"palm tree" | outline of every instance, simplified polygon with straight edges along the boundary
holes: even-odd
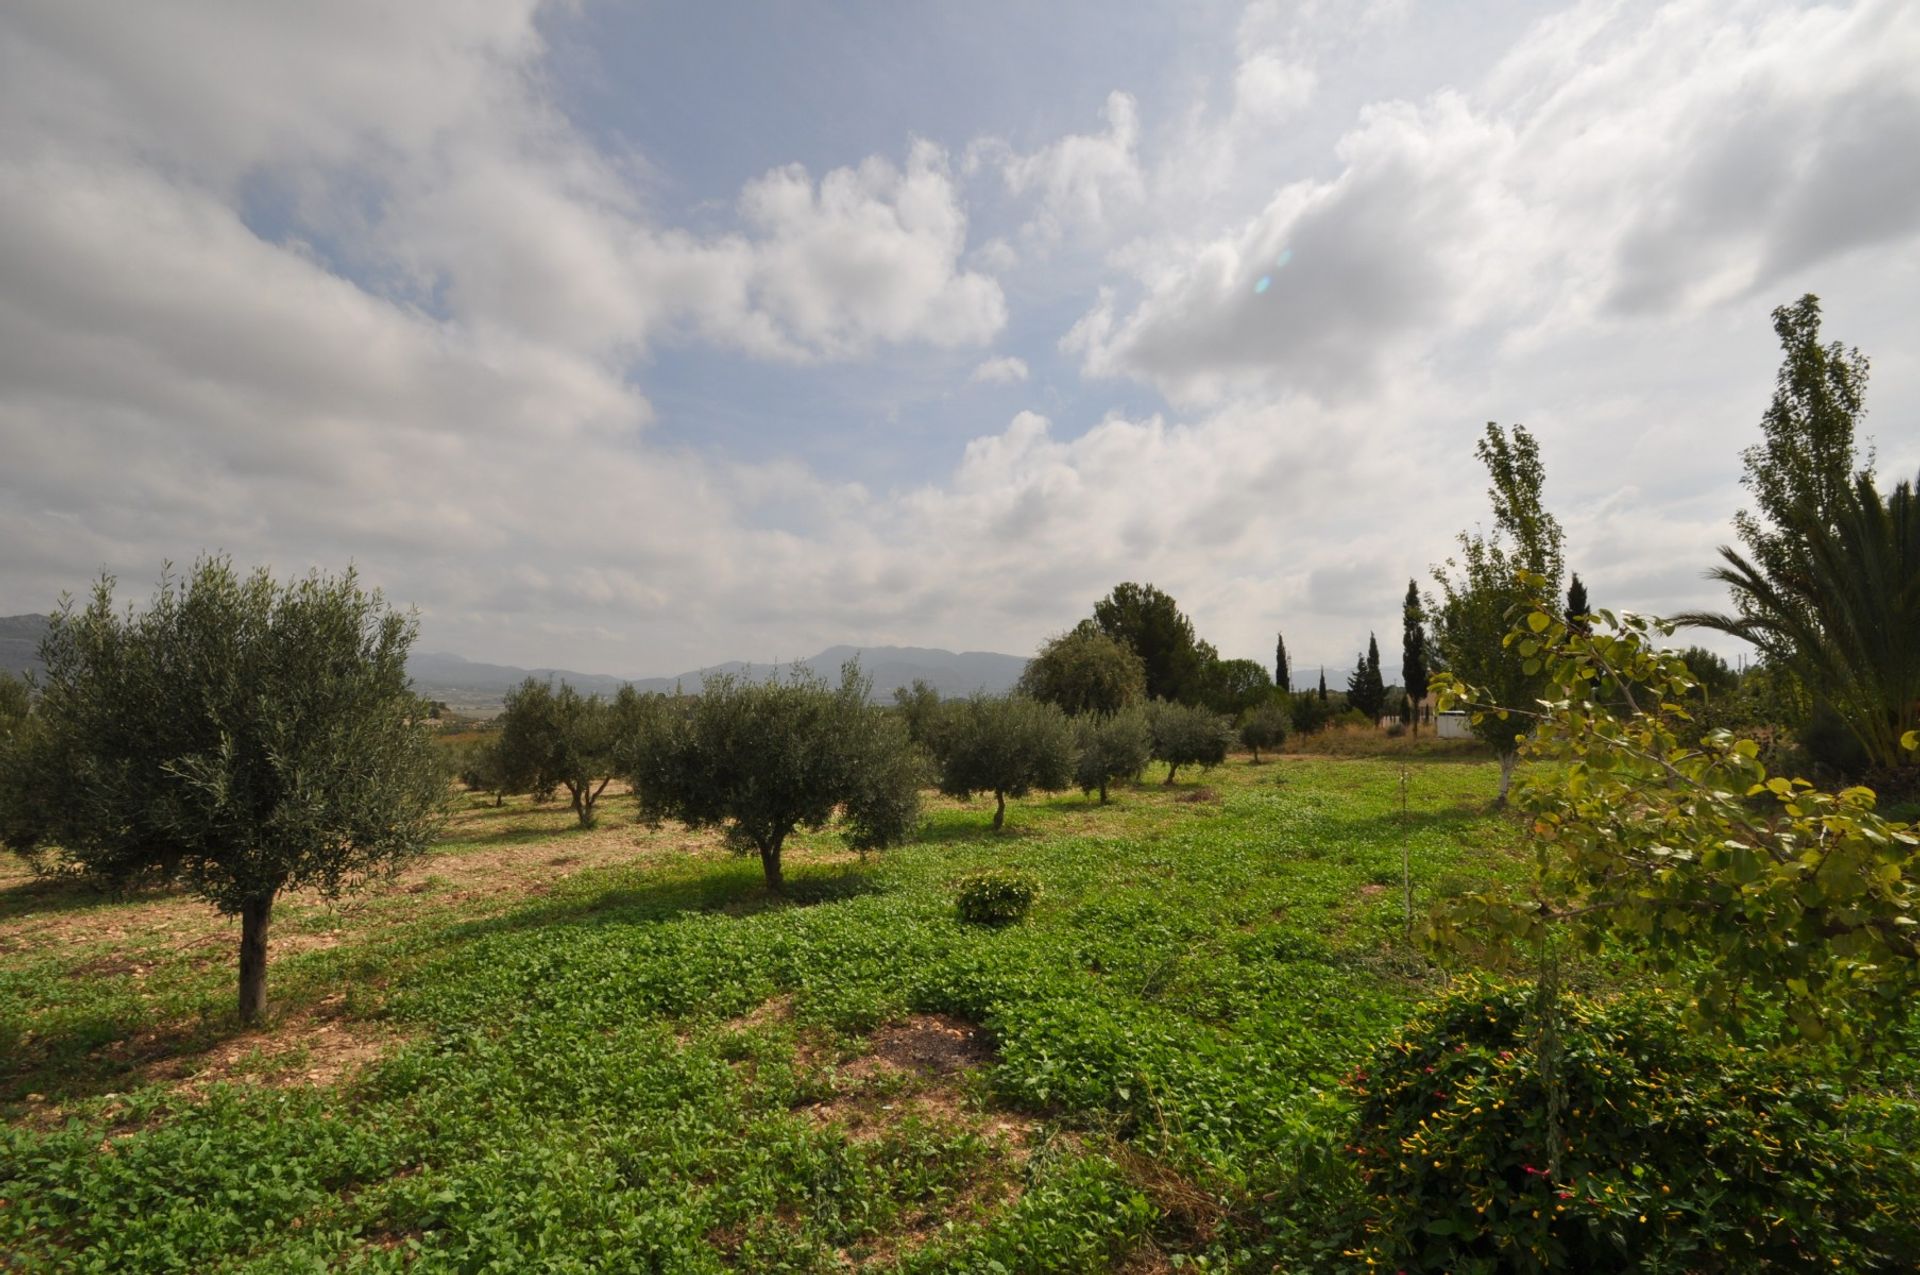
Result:
[[[1832,707],[1859,741],[1874,766],[1892,768],[1909,761],[1899,739],[1920,719],[1920,503],[1913,484],[1901,482],[1884,502],[1869,475],[1862,474],[1845,497],[1829,504],[1824,519],[1804,507],[1788,516],[1784,532],[1800,541],[1801,552],[1783,556],[1770,573],[1725,545],[1719,550],[1726,563],[1709,573],[1746,600],[1745,614],[1693,613],[1679,617],[1680,622],[1741,637],[1791,669],[1815,695]]]

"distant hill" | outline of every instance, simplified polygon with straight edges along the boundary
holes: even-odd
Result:
[[[420,653],[411,658],[409,668],[419,693],[465,711],[497,710],[506,692],[529,676],[566,682],[584,693],[612,694],[627,683],[642,691],[697,690],[707,676],[726,673],[762,678],[776,676],[788,666],[730,661],[663,678],[626,678],[556,669],[530,669],[473,662],[447,653]],[[945,697],[963,696],[980,689],[996,694],[1011,689],[1029,661],[1023,657],[987,652],[953,652],[940,649],[884,646],[864,648],[840,645],[797,662],[830,682],[837,682],[842,664],[857,657],[863,671],[872,678],[875,701],[890,702],[895,689],[923,679]]]
[[[786,666],[732,661],[664,678],[629,678],[549,668],[527,668],[478,662],[444,652],[417,652],[409,658],[409,670],[419,694],[445,702],[456,709],[485,712],[498,710],[506,692],[530,676],[567,682],[584,693],[610,695],[629,682],[641,691],[697,690],[706,676],[719,673],[765,677],[778,673]],[[832,683],[837,681],[842,664],[857,656],[864,672],[872,677],[875,700],[890,701],[894,690],[922,679],[946,697],[963,696],[979,689],[998,694],[1012,688],[1028,662],[1024,657],[987,652],[953,652],[941,649],[885,646],[862,648],[841,644],[798,662]],[[40,670],[37,649],[48,623],[46,615],[0,616],[0,669],[16,674]]]
[[[42,667],[37,653],[39,645],[48,627],[49,620],[46,615],[28,614],[0,618],[0,671],[18,675],[29,672],[38,673]]]

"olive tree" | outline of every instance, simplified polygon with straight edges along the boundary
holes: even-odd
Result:
[[[1137,778],[1151,757],[1151,734],[1145,709],[1133,705],[1112,714],[1083,716],[1075,721],[1077,755],[1074,764],[1074,777],[1083,793],[1090,795],[1097,791],[1101,804],[1107,803],[1109,787],[1115,782]]]
[[[288,889],[311,889],[331,898],[421,853],[440,824],[449,789],[426,730],[416,715],[404,664],[416,624],[361,588],[353,572],[277,583],[264,569],[242,580],[224,558],[202,560],[184,579],[166,574],[145,612],[115,610],[112,577],[102,578],[85,608],[62,604],[41,647],[40,698],[20,741],[0,754],[0,824],[9,845],[45,871],[67,871],[117,887],[176,881],[241,921],[238,1007],[242,1022],[255,1022],[265,1010],[269,923],[275,899]],[[33,800],[32,794],[58,791],[61,801]]]
[[[1209,768],[1224,762],[1233,737],[1228,720],[1204,706],[1159,701],[1154,705],[1150,717],[1153,758],[1167,764],[1169,768],[1164,783],[1171,786],[1180,767],[1191,765]]]
[[[730,845],[744,853],[758,853],[769,889],[785,891],[781,852],[795,829],[826,827],[838,812],[847,842],[858,850],[878,849],[905,841],[918,821],[921,762],[900,719],[869,703],[872,682],[850,661],[836,689],[802,666],[795,666],[784,680],[752,681],[725,674],[707,678],[699,695],[648,702],[636,716],[637,727],[622,743],[622,763],[647,819],[675,818],[692,828],[722,826]]]
[[[1239,728],[1239,741],[1252,751],[1254,763],[1258,763],[1261,749],[1274,749],[1284,742],[1290,722],[1290,713],[1277,699],[1249,710]]]
[[[1068,718],[1058,707],[1022,695],[996,696],[978,693],[947,706],[932,737],[932,750],[938,767],[938,786],[944,794],[964,799],[976,793],[992,793],[997,800],[992,826],[996,831],[1004,825],[1006,797],[1022,797],[1033,791],[1060,791],[1073,781],[1074,733]]]
[[[940,711],[942,698],[938,690],[924,679],[914,679],[910,687],[897,687],[893,693],[895,709],[915,745],[925,746],[929,732]]]
[[[0,671],[0,743],[4,743],[25,721],[31,709],[31,697],[29,688],[26,682],[5,671]]]
[[[539,794],[565,787],[581,828],[592,827],[596,817],[595,804],[616,771],[615,746],[621,734],[621,718],[634,713],[638,698],[629,686],[621,689],[621,698],[612,705],[597,695],[583,697],[565,681],[556,690],[550,682],[529,677],[506,697],[498,742],[500,781],[511,790]]]
[[[493,794],[495,807],[501,806],[510,785],[500,736],[496,734],[490,738],[468,744],[459,753],[456,764],[456,776],[470,792]]]
[[[1093,621],[1089,620],[1043,644],[1020,678],[1019,691],[1034,699],[1053,704],[1069,715],[1111,714],[1146,698],[1145,668],[1140,656],[1129,646],[1102,631]]]

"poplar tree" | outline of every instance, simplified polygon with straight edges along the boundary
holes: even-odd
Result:
[[[1489,471],[1495,530],[1489,535],[1462,532],[1458,538],[1461,554],[1433,572],[1443,596],[1433,617],[1435,645],[1447,669],[1464,682],[1491,692],[1490,703],[1503,708],[1476,714],[1470,729],[1497,752],[1501,765],[1498,805],[1505,806],[1526,722],[1506,711],[1505,706],[1532,705],[1546,689],[1545,672],[1506,640],[1515,610],[1538,599],[1520,577],[1523,572],[1540,582],[1546,599],[1558,598],[1564,569],[1563,530],[1543,502],[1544,472],[1536,440],[1519,424],[1508,435],[1490,421],[1475,450]]]

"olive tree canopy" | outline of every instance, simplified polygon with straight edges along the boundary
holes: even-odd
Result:
[[[992,826],[997,830],[1003,826],[1006,797],[1021,797],[1034,790],[1060,791],[1073,782],[1074,734],[1068,718],[1056,706],[1018,695],[996,697],[980,693],[945,707],[933,736],[932,749],[939,767],[938,784],[942,793],[963,799],[981,791],[996,796],[996,808]]]
[[[275,899],[285,889],[309,889],[334,897],[422,852],[439,825],[449,787],[415,709],[404,665],[416,624],[358,586],[354,571],[277,583],[265,569],[242,580],[225,558],[204,559],[184,578],[166,574],[145,612],[115,610],[112,577],[102,578],[85,608],[62,605],[42,645],[40,694],[27,728],[0,757],[0,824],[9,845],[43,870],[72,872],[113,885],[177,881],[240,921],[239,1013],[249,1023],[263,1013],[269,920]]]
[[[597,695],[583,697],[565,681],[556,690],[551,683],[530,677],[507,696],[496,746],[502,782],[509,790],[539,793],[565,788],[581,828],[594,826],[596,802],[616,771],[616,744],[623,736],[637,726],[642,701],[632,687],[623,687],[611,704]]]
[[[1160,701],[1152,706],[1150,717],[1152,757],[1169,765],[1165,783],[1171,786],[1181,766],[1197,765],[1205,769],[1224,763],[1233,735],[1228,720],[1204,706]]]
[[[722,674],[705,680],[699,696],[683,696],[651,706],[624,745],[626,770],[648,818],[674,817],[692,827],[721,826],[735,849],[758,853],[769,888],[785,890],[781,858],[785,840],[798,828],[822,828],[840,812],[847,841],[862,851],[897,844],[909,836],[918,818],[921,762],[901,719],[869,704],[871,681],[849,662],[836,689],[800,665],[783,680],[757,682]]]

